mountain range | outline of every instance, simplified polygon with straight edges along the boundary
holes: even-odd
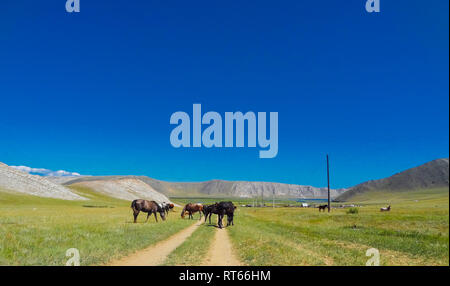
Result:
[[[87,199],[73,192],[73,187],[79,186],[85,187],[108,196],[126,200],[141,198],[153,200],[160,202],[169,201],[169,197],[211,197],[270,198],[274,196],[278,198],[298,198],[307,199],[327,197],[327,188],[319,188],[311,186],[266,182],[236,181],[214,180],[202,182],[168,182],[155,179],[145,176],[67,176],[59,177],[51,176],[45,177],[29,174],[18,169],[0,163],[0,189],[12,192],[16,192],[38,196],[72,200]],[[348,189],[331,189],[331,198],[337,201],[346,201],[358,194],[379,190],[390,191],[449,187],[449,158],[431,161],[425,164],[399,173],[387,178],[365,182]]]

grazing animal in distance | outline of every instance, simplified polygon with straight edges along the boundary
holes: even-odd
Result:
[[[162,205],[154,201],[150,201],[141,199],[139,199],[132,201],[131,206],[131,207],[133,211],[134,221],[135,224],[140,211],[148,213],[146,221],[147,222],[150,215],[154,214],[156,222],[158,222],[157,215],[157,213],[159,213],[163,221],[164,220],[166,219],[165,215],[165,211],[162,206]]]
[[[325,211],[325,210],[328,206],[326,203],[325,205],[321,205],[317,208],[319,208],[319,213],[321,211]]]
[[[173,203],[169,203],[166,202],[162,203],[164,211],[166,212],[166,215],[168,215],[170,210],[173,210],[174,206],[174,204]]]
[[[203,205],[198,203],[187,203],[182,210],[181,214],[181,218],[184,218],[186,213],[186,211],[189,215],[189,219],[193,219],[193,214],[197,212],[199,212],[200,218],[198,219],[201,219],[203,210]]]
[[[382,212],[386,211],[390,211],[391,207],[389,204],[388,207],[384,207],[380,208],[381,213]]]

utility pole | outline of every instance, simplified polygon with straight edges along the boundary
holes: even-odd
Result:
[[[264,189],[262,189],[261,194],[261,207],[264,207],[264,202],[263,195]]]
[[[329,168],[329,157],[327,153],[327,173],[328,189],[328,211],[329,213],[331,208],[330,201],[330,185]]]
[[[275,193],[275,189],[273,189],[273,203],[272,204],[274,209],[275,205],[275,198],[274,197]]]

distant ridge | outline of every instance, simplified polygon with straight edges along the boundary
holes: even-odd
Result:
[[[271,198],[273,194],[277,197],[290,198],[325,198],[327,195],[327,188],[320,188],[309,186],[266,182],[233,181],[217,180],[213,180],[202,182],[167,182],[158,180],[144,176],[83,176],[74,178],[54,179],[64,185],[69,185],[78,184],[82,182],[95,181],[101,180],[105,181],[123,179],[137,179],[147,184],[156,191],[171,197],[193,197],[198,196],[221,197],[240,197],[244,198],[259,197]],[[336,197],[346,191],[346,189],[334,189],[330,191],[332,198]]]
[[[346,201],[359,194],[374,191],[393,191],[391,192],[406,190],[426,189],[442,187],[449,187],[449,161],[448,157],[443,159],[438,159],[396,174],[390,177],[378,180],[367,181],[349,189],[348,191],[340,195],[333,200],[337,201]]]

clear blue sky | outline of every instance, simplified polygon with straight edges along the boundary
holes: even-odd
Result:
[[[235,1],[197,0],[193,1],[81,0],[81,14],[66,14],[64,0],[42,1],[8,0],[0,3],[0,161],[10,165],[24,165],[55,170],[62,169],[91,175],[135,174],[173,181],[197,181],[213,179],[273,181],[321,186],[326,186],[325,153],[331,154],[332,187],[348,187],[366,180],[380,178],[449,154],[449,2],[442,0],[381,0],[381,14],[365,13],[364,0],[292,1]],[[276,159],[258,159],[258,149],[175,149],[170,144],[170,115],[176,111],[191,111],[193,103],[201,103],[204,111],[279,111],[279,151]]]

